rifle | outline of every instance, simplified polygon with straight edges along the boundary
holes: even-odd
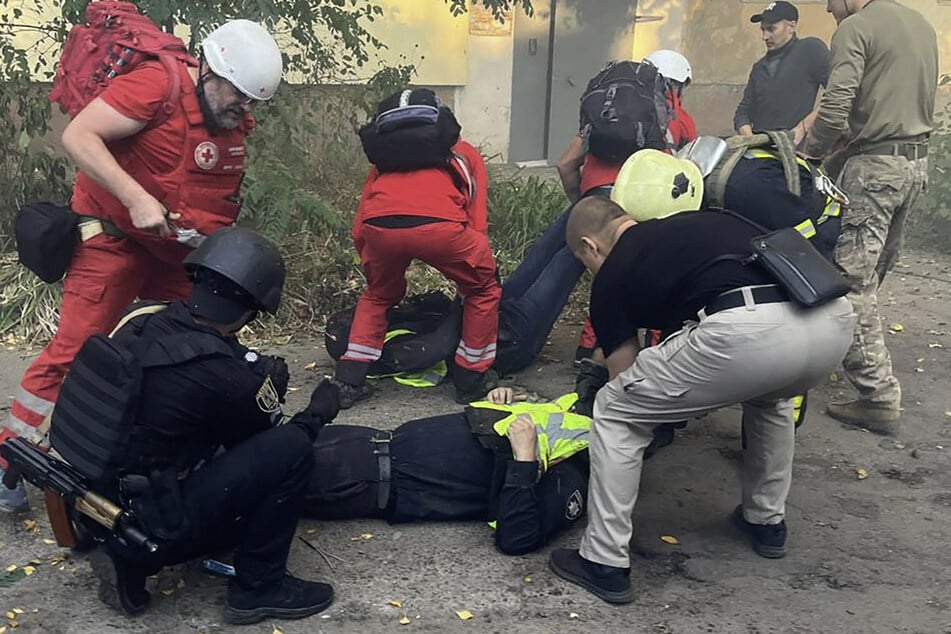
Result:
[[[47,507],[54,533],[60,546],[75,547],[77,542],[66,508],[67,503],[73,505],[75,509],[114,533],[118,537],[145,549],[151,553],[158,549],[157,544],[138,528],[132,513],[122,508],[105,497],[91,490],[87,479],[67,463],[44,453],[23,438],[12,438],[0,445],[0,454],[9,464],[3,479],[3,484],[12,489],[19,477],[44,490]]]

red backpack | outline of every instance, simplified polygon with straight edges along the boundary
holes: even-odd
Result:
[[[60,60],[49,97],[50,101],[58,103],[72,118],[105,89],[113,78],[130,71],[143,61],[157,58],[167,70],[170,79],[168,93],[162,107],[149,124],[153,127],[162,123],[173,113],[180,95],[181,78],[178,66],[180,61],[197,67],[198,62],[189,54],[182,40],[161,30],[151,19],[141,14],[133,3],[114,0],[98,0],[90,3],[84,12],[85,24],[74,25],[69,32]]]

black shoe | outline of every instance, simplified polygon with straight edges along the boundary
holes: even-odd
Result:
[[[574,407],[574,411],[579,414],[590,417],[593,415],[593,406],[598,391],[607,383],[609,378],[606,366],[594,362],[589,359],[582,359],[578,364],[579,370],[575,380],[575,391],[578,395],[578,400]]]
[[[576,366],[580,365],[582,361],[586,359],[590,359],[593,353],[595,348],[591,348],[583,346],[577,346],[575,354],[574,365]]]
[[[105,546],[100,546],[88,556],[93,572],[100,581],[98,594],[101,601],[128,616],[135,616],[144,612],[150,604],[151,595],[145,588],[147,573],[125,559],[112,555]]]
[[[235,579],[228,583],[227,604],[224,613],[225,621],[232,624],[253,624],[269,618],[296,619],[304,618],[322,611],[331,605],[334,597],[333,587],[328,584],[306,581],[286,574],[278,583],[264,588],[252,589],[243,588]]]
[[[570,549],[556,549],[551,553],[549,563],[552,570],[563,579],[581,586],[606,602],[617,604],[624,604],[632,602],[635,596],[630,584],[630,568],[621,568],[595,563],[581,557],[578,550]]]
[[[484,399],[488,392],[498,386],[498,375],[493,369],[481,374],[456,368],[453,375],[454,389],[454,401],[460,404],[466,404]]]
[[[786,553],[785,545],[787,534],[785,520],[775,524],[764,525],[749,522],[743,517],[742,504],[734,510],[732,518],[735,526],[750,535],[753,550],[762,557],[774,559],[784,557]]]
[[[348,409],[354,406],[356,402],[369,398],[373,393],[373,386],[365,382],[359,385],[355,385],[339,381],[334,381],[340,388],[339,404],[341,409]]]
[[[686,421],[674,423],[667,423],[659,425],[655,428],[651,442],[645,449],[643,459],[646,460],[652,457],[660,449],[673,443],[676,437],[675,430],[686,428]]]

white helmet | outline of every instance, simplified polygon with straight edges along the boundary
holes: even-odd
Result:
[[[662,77],[685,84],[689,83],[692,78],[692,71],[691,66],[687,58],[680,53],[676,51],[668,49],[661,49],[651,53],[644,59],[656,66]]]
[[[202,42],[202,50],[209,67],[214,74],[227,80],[249,98],[262,101],[272,98],[280,83],[283,69],[281,52],[272,36],[258,23],[243,19],[228,21],[210,33]]]

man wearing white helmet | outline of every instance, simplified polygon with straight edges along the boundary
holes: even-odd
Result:
[[[684,109],[682,103],[683,92],[692,80],[692,70],[689,60],[679,52],[668,49],[660,49],[647,56],[644,60],[653,64],[667,81],[667,90],[668,104],[672,112],[671,119],[668,124],[668,142],[677,150],[697,137],[696,125],[693,119]]]
[[[74,116],[62,135],[62,145],[79,168],[70,206],[81,217],[81,243],[76,246],[64,283],[59,327],[53,338],[25,373],[0,436],[26,435],[30,437],[54,407],[63,378],[82,344],[89,336],[110,331],[133,299],[172,300],[187,298],[191,286],[180,263],[205,236],[234,223],[240,208],[239,186],[244,172],[245,138],[254,125],[252,106],[274,96],[282,77],[282,56],[274,40],[260,24],[236,19],[212,31],[202,43],[200,61],[183,54],[168,63],[150,57],[111,79],[105,89]],[[22,487],[0,492],[0,510],[15,511],[28,507]]]

